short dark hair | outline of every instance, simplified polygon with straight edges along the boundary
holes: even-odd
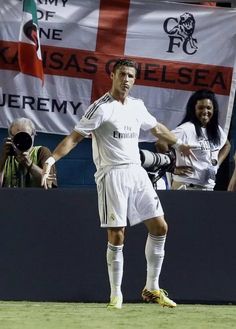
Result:
[[[113,72],[115,73],[121,66],[125,66],[134,68],[135,70],[136,75],[137,73],[137,64],[134,60],[127,58],[119,58],[115,63],[113,67]]]

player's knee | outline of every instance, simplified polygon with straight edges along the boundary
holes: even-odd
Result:
[[[108,229],[108,240],[111,244],[116,245],[120,245],[124,244],[124,228],[116,228],[112,229]]]
[[[163,217],[159,217],[151,219],[146,222],[146,225],[148,229],[149,233],[157,236],[166,235],[168,231],[168,226],[166,222]]]
[[[165,220],[164,220],[160,222],[158,228],[157,227],[158,234],[156,235],[166,235],[168,231],[168,226]]]

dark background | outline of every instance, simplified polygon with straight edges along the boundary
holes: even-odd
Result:
[[[106,265],[106,230],[99,227],[96,188],[71,188],[50,190],[34,189],[0,189],[0,300],[62,301],[105,302],[109,300],[109,288]],[[236,303],[236,291],[235,280],[236,272],[235,239],[236,226],[235,217],[235,193],[217,191],[213,192],[203,191],[160,191],[160,196],[169,226],[169,233],[166,245],[166,255],[160,281],[161,287],[167,290],[171,298],[178,302],[193,303]],[[146,271],[144,252],[147,231],[142,223],[127,230],[124,252],[125,260],[123,286],[124,301],[141,301],[140,293],[145,283]]]

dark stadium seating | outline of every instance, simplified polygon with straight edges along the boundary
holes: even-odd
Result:
[[[97,210],[96,188],[69,188],[52,190],[34,189],[0,189],[0,300],[66,301],[99,301],[104,302],[108,300],[109,291],[105,257],[106,249],[106,231],[100,228]],[[235,212],[235,193],[217,191],[213,192],[201,191],[160,191],[160,195],[169,225],[169,234],[166,246],[166,256],[161,277],[161,286],[169,292],[170,296],[178,302],[195,303],[236,303],[235,276],[236,267],[235,248],[235,233],[236,229]],[[146,272],[144,250],[146,232],[143,224],[127,229],[124,252],[125,258],[123,289],[125,301],[140,301],[140,292],[144,285]]]

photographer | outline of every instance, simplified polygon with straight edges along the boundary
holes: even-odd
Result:
[[[19,187],[40,187],[42,169],[45,161],[51,154],[50,150],[43,146],[34,146],[34,140],[36,133],[35,127],[32,121],[27,118],[18,118],[12,122],[8,130],[9,137],[5,139],[0,156],[0,187],[6,187],[10,188]],[[56,187],[57,183],[55,166],[53,166],[51,172],[51,182],[50,187]]]

